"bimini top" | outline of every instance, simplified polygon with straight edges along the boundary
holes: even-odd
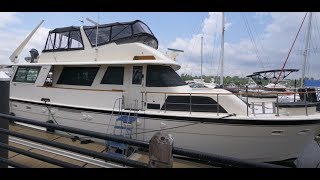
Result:
[[[252,74],[245,77],[253,78],[252,79],[256,82],[254,83],[261,84],[262,79],[263,80],[276,80],[279,76],[279,80],[281,81],[283,80],[293,72],[296,72],[300,70],[298,69],[278,69],[274,70],[270,70],[255,72]]]
[[[96,40],[97,42],[97,46],[99,46],[115,42],[117,44],[140,42],[145,44],[156,49],[158,48],[158,41],[154,35],[146,24],[139,20],[134,20],[136,21],[119,23],[105,24],[98,25],[98,38],[96,39],[97,30],[97,26],[84,26],[83,28],[87,37],[90,42],[92,47],[96,46]],[[72,26],[68,27],[58,28],[50,31],[47,40],[45,48],[43,52],[61,51],[70,50],[79,50],[84,49],[80,28],[76,26]]]

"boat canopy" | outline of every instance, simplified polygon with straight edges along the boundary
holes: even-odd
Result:
[[[82,38],[80,31],[80,27],[72,26],[68,27],[58,28],[50,31],[47,39],[45,47],[43,51],[44,52],[63,51],[76,50],[80,50],[84,49]]]
[[[246,76],[247,77],[252,78],[255,83],[260,84],[262,83],[262,80],[276,81],[279,76],[279,80],[281,81],[283,80],[292,73],[295,72],[299,71],[299,69],[276,69],[274,70],[270,70],[254,72],[253,74]]]
[[[158,41],[154,35],[146,24],[139,20],[135,20],[135,21],[119,23],[120,22],[110,24],[106,24],[98,25],[98,38],[96,39],[97,26],[84,26],[84,30],[92,46],[96,46],[96,41],[97,39],[97,44],[98,46],[114,42],[118,44],[138,42],[144,43],[145,44],[156,49],[158,48]]]
[[[146,24],[139,20],[135,20],[135,21],[119,23],[103,24],[98,25],[98,37],[96,37],[97,31],[97,26],[83,26],[84,31],[90,42],[92,47],[96,46],[96,40],[97,42],[97,46],[99,46],[115,42],[115,43],[120,44],[127,43],[140,42],[156,49],[158,48],[158,41],[149,28]],[[84,49],[82,38],[80,31],[80,27],[76,26],[68,26],[70,27],[57,28],[50,31],[43,52],[61,51],[80,50]]]

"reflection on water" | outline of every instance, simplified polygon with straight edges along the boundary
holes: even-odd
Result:
[[[320,143],[320,142],[312,141],[311,143],[306,146],[303,152],[299,158],[298,158],[296,162],[297,168],[320,168],[320,147],[318,143]]]

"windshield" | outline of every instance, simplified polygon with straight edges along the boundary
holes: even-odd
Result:
[[[149,87],[167,87],[180,86],[187,85],[185,81],[183,81],[179,75],[170,67],[169,66],[153,65],[148,65],[147,67],[147,71],[146,86]]]

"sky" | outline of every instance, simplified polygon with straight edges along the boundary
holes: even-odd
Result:
[[[219,75],[220,69],[219,63],[221,48],[222,12],[98,12],[16,12],[0,12],[0,64],[10,64],[9,57],[15,49],[43,18],[45,21],[32,38],[20,56],[19,62],[24,62],[24,57],[29,56],[28,51],[32,48],[36,48],[40,52],[43,50],[49,30],[60,27],[70,26],[93,25],[84,19],[89,18],[102,24],[107,23],[132,21],[138,19],[146,23],[159,41],[159,51],[166,52],[168,48],[174,48],[184,50],[184,52],[179,54],[176,60],[181,66],[179,74],[185,73],[193,75],[200,75],[201,63],[201,37],[203,37],[203,61],[202,66],[204,75]],[[276,69],[281,69],[287,57],[294,40],[305,15],[305,12],[225,12],[224,58],[224,76],[239,76],[243,77],[257,71]],[[306,76],[320,79],[320,75],[317,70],[320,69],[319,46],[320,38],[319,25],[320,27],[319,13],[313,13],[313,18],[311,22],[311,38],[309,52],[306,69]],[[298,35],[287,62],[285,68],[290,68],[301,69],[288,77],[292,79],[301,77],[301,70],[304,59],[303,53],[305,48],[306,41],[307,27],[309,21],[308,15]]]

